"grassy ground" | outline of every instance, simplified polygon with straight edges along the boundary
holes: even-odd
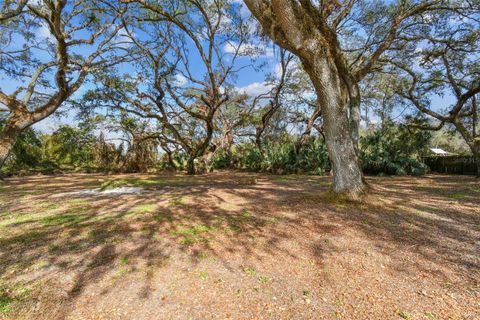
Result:
[[[480,180],[465,176],[379,177],[367,179],[373,190],[363,202],[348,202],[332,198],[328,191],[331,181],[330,177],[256,175],[230,172],[191,177],[180,175],[124,175],[112,176],[89,174],[12,178],[0,184],[0,319],[344,319],[480,319]],[[106,190],[125,186],[143,187],[146,191],[137,194],[89,196],[69,195],[65,193],[95,188]]]

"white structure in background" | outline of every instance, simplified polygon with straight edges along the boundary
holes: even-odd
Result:
[[[433,155],[440,156],[445,156],[454,155],[454,153],[451,153],[444,150],[440,148],[429,148]]]

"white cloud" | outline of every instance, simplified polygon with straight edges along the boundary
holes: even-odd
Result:
[[[274,70],[273,70],[275,77],[279,78],[281,76],[282,72],[282,66],[280,62],[277,62],[274,67]]]
[[[126,49],[132,45],[133,41],[130,37],[127,32],[124,28],[120,28],[122,29],[119,29],[113,40],[115,44],[119,45],[118,46]],[[135,33],[131,32],[132,36],[135,37]]]
[[[42,22],[37,34],[40,39],[43,40],[47,39],[52,40],[54,38],[50,31],[50,30],[47,24]]]
[[[185,86],[188,82],[188,80],[184,75],[180,74],[176,74],[174,78],[174,82],[176,86],[180,86],[181,87]]]
[[[261,94],[266,93],[273,88],[273,85],[265,82],[255,82],[250,84],[243,87],[237,87],[236,90],[241,93],[243,93],[250,97],[252,97],[257,96]]]
[[[233,54],[238,50],[240,55],[247,55],[257,57],[261,56],[270,58],[274,56],[274,51],[272,47],[268,47],[264,44],[244,44],[240,45],[235,43],[228,43],[224,45],[223,51],[226,53]]]
[[[251,15],[249,10],[245,4],[243,0],[232,0],[232,2],[240,6],[240,11],[241,15],[243,18],[247,18]]]

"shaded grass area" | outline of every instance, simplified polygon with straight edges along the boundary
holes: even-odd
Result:
[[[192,194],[203,192],[205,190],[186,192],[191,195],[182,195],[178,191],[155,196],[152,200],[151,195],[97,199],[65,198],[52,200],[45,196],[51,193],[49,185],[31,185],[38,189],[21,195],[20,201],[10,201],[9,196],[13,194],[18,196],[21,185],[4,187],[5,197],[1,197],[0,226],[0,284],[10,287],[17,276],[31,274],[57,266],[62,269],[77,268],[82,265],[88,269],[87,273],[119,261],[120,266],[114,277],[114,282],[131,272],[132,268],[128,267],[129,256],[136,257],[143,254],[142,250],[122,252],[112,249],[134,239],[140,242],[146,242],[145,247],[153,246],[166,239],[171,244],[187,248],[197,244],[206,245],[219,234],[223,235],[227,232],[239,232],[242,228],[238,225],[245,220],[245,212],[227,212],[219,210],[206,215],[203,211],[205,204],[200,208],[188,201]],[[130,178],[116,180],[115,187],[122,185],[155,185],[168,183],[168,179],[136,179]],[[13,305],[19,304],[16,296],[2,294],[2,312],[6,314],[11,312]],[[75,296],[81,292],[84,284],[81,277],[69,294]],[[69,184],[65,187],[57,188],[57,192],[71,191],[75,186]],[[91,251],[101,247],[102,254],[92,256]],[[21,282],[27,286],[35,286],[36,281]],[[177,184],[182,185],[185,179],[179,178]]]
[[[86,287],[110,276],[111,290],[126,277],[141,273],[147,275],[168,263],[171,256],[186,255],[194,261],[210,258],[222,264],[225,252],[235,252],[251,257],[262,257],[271,253],[294,257],[299,253],[281,245],[290,240],[292,248],[301,244],[301,250],[313,255],[312,259],[321,261],[328,250],[333,251],[336,245],[326,238],[341,233],[343,227],[353,227],[382,250],[392,247],[401,255],[399,248],[413,250],[431,263],[454,265],[477,276],[480,265],[474,257],[479,247],[474,243],[479,231],[480,213],[478,209],[480,188],[474,180],[458,181],[453,178],[399,179],[376,178],[371,181],[376,187],[371,197],[362,202],[354,202],[334,196],[328,189],[331,184],[330,177],[286,176],[239,176],[188,177],[183,176],[109,177],[94,175],[63,177],[56,179],[28,178],[9,181],[0,189],[0,315],[14,316],[22,313],[26,305],[35,300],[50,272],[75,272],[73,285],[67,289],[67,300],[72,301],[81,295]],[[156,187],[149,193],[110,197],[53,199],[48,196],[53,192],[67,192],[98,184],[102,190],[124,186]],[[255,282],[254,290],[275,282],[272,277],[254,266],[247,265],[237,272]],[[200,269],[196,273],[199,280],[204,282],[213,281],[211,273]],[[320,235],[323,239],[305,243],[304,235],[309,232]],[[410,317],[410,310],[397,309],[391,312],[399,317]],[[302,294],[304,300],[314,300],[312,292],[306,289]],[[398,273],[404,266],[400,262],[388,267]],[[346,303],[338,299],[333,302],[335,308],[341,308]],[[400,261],[401,257],[392,254],[392,260]]]
[[[182,177],[176,176],[170,177],[162,177],[140,178],[130,177],[132,178],[118,178],[108,179],[100,183],[99,188],[102,191],[122,187],[150,187],[173,186],[185,186],[195,184],[199,184],[205,182],[204,178],[195,176],[186,176]]]

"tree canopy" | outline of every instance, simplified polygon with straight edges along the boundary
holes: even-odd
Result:
[[[480,91],[479,54],[479,3],[475,1],[378,1],[360,0],[338,1],[215,1],[197,0],[153,1],[143,0],[101,1],[52,0],[30,1],[5,1],[0,11],[0,70],[3,81],[0,90],[0,164],[7,160],[7,167],[50,165],[54,167],[73,166],[111,170],[144,171],[159,169],[185,170],[191,174],[222,168],[271,171],[277,173],[296,172],[333,173],[335,192],[357,195],[364,191],[363,172],[417,173],[426,171],[418,157],[433,143],[425,130],[441,130],[434,140],[448,134],[461,137],[480,165],[480,148],[477,101]],[[70,123],[48,133],[41,133],[31,127],[48,117],[63,113],[70,116]],[[451,150],[465,150],[457,144]]]

